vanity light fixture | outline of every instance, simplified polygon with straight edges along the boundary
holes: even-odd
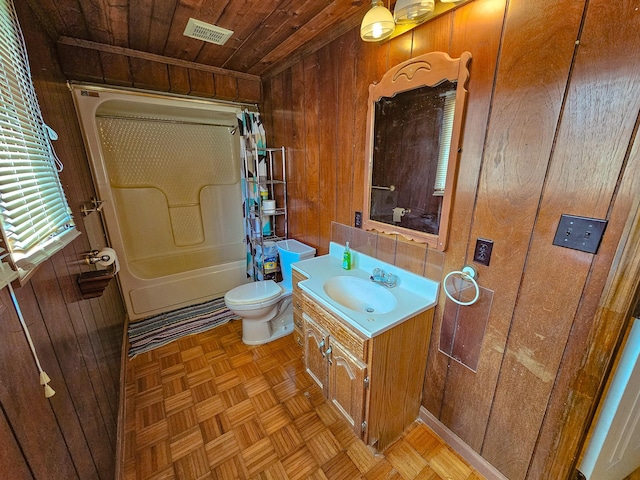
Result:
[[[433,13],[435,6],[435,0],[398,0],[394,8],[394,12],[393,16],[396,24],[418,24],[423,22],[427,17]]]
[[[372,0],[372,5],[361,22],[361,37],[363,41],[372,42],[380,42],[394,38],[403,34],[423,23],[431,20],[474,0],[397,0],[391,15],[391,0],[387,0],[389,8],[385,8],[383,0]]]
[[[382,0],[372,0],[372,6],[363,19],[361,26],[361,37],[363,41],[372,42],[384,40],[392,34],[395,28],[394,18],[390,11],[384,6]]]

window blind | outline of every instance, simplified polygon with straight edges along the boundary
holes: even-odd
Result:
[[[75,227],[59,178],[48,130],[42,119],[31,77],[26,49],[12,0],[0,0],[0,223],[1,231],[11,264],[18,270],[21,279],[25,279],[33,268],[65,246],[79,234]]]
[[[433,196],[443,196],[445,191],[447,172],[447,167],[449,158],[455,108],[456,100],[456,91],[452,90],[444,93],[443,119],[439,142],[439,152]]]

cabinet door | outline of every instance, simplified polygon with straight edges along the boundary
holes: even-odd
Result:
[[[327,369],[328,365],[325,352],[327,348],[328,338],[328,334],[305,314],[304,317],[304,349],[305,369],[322,389],[326,398],[327,395],[327,377],[328,373]]]
[[[357,435],[362,439],[364,432],[363,424],[365,407],[365,379],[367,375],[367,365],[353,356],[335,340],[330,339],[330,350],[326,353],[329,366],[329,379],[328,398],[342,413]]]

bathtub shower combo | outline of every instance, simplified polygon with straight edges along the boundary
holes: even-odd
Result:
[[[74,85],[72,91],[88,154],[92,174],[99,199],[103,201],[102,214],[110,245],[118,253],[120,268],[118,277],[129,318],[134,320],[225,295],[227,291],[246,282],[246,247],[244,240],[240,175],[241,167],[239,136],[236,132],[237,116],[241,106],[208,101],[120,91],[97,87]]]

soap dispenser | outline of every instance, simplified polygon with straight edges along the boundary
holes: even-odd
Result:
[[[343,255],[342,268],[346,270],[350,270],[351,268],[351,252],[349,246],[349,242],[346,242],[345,250],[344,251]]]

